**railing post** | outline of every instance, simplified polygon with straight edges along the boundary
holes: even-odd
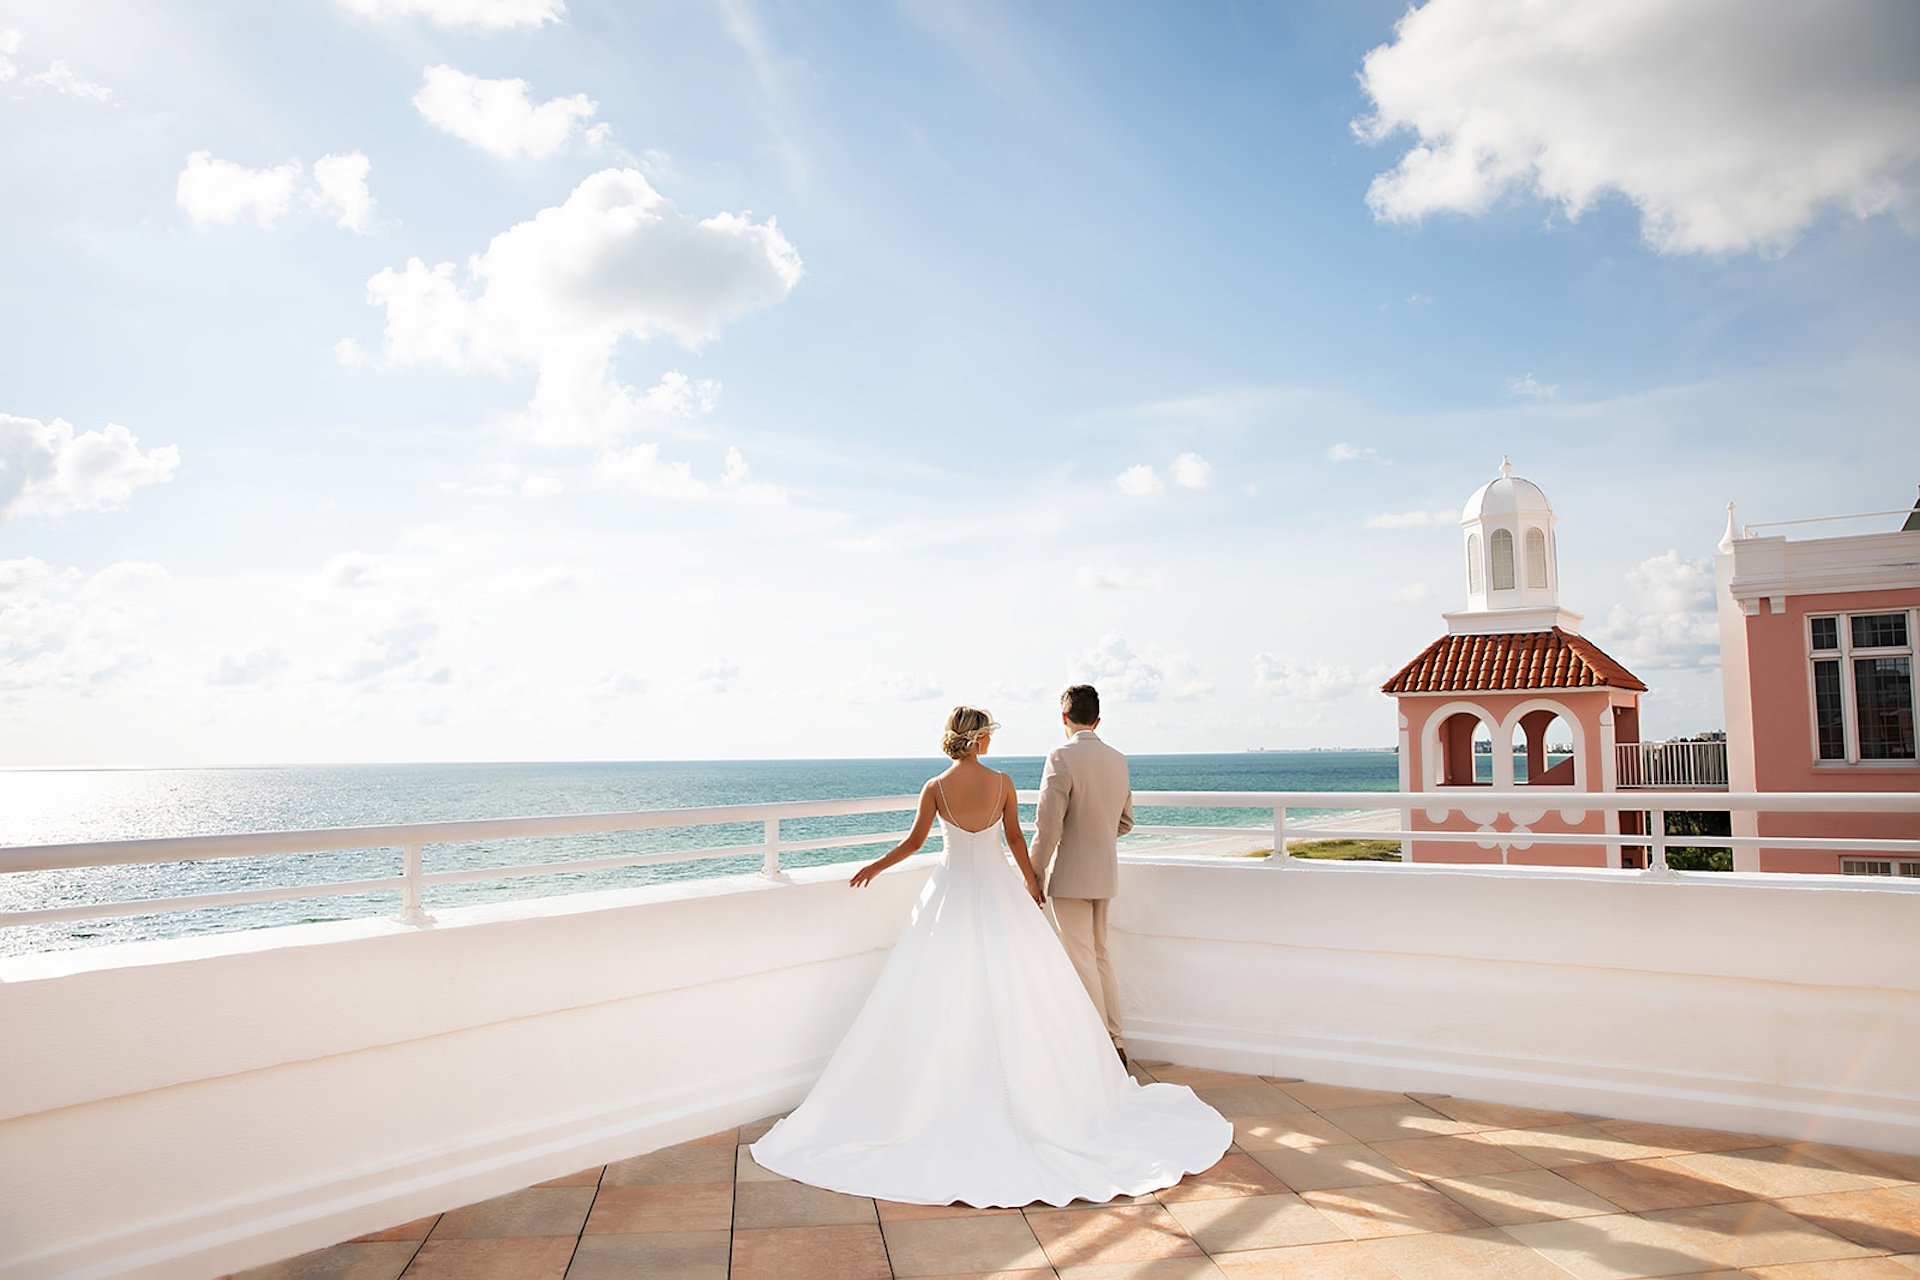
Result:
[[[1290,867],[1290,856],[1286,850],[1287,829],[1286,806],[1280,805],[1274,809],[1273,836],[1274,842],[1271,865],[1282,867]]]
[[[423,862],[421,845],[417,842],[403,845],[403,872],[404,880],[402,908],[398,918],[405,925],[421,926],[433,923],[433,917],[426,913],[423,902]]]
[[[1664,876],[1674,874],[1667,862],[1667,834],[1665,830],[1665,809],[1649,810],[1648,824],[1650,831],[1648,874]]]
[[[780,818],[768,818],[764,823],[763,863],[762,874],[769,879],[781,879],[779,830]]]

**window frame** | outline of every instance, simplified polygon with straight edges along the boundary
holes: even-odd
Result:
[[[1909,770],[1920,768],[1920,678],[1920,669],[1920,644],[1916,644],[1916,632],[1920,627],[1920,610],[1893,608],[1807,612],[1802,621],[1802,636],[1806,673],[1809,746],[1813,767],[1818,770],[1843,769],[1878,769]],[[1916,726],[1916,752],[1915,756],[1861,758],[1857,690],[1854,665],[1856,658],[1907,658],[1909,667],[1910,713]],[[1823,758],[1820,753],[1817,663],[1831,661],[1839,667],[1843,755],[1839,758]],[[1897,614],[1906,617],[1907,644],[1900,646],[1873,646],[1856,649],[1853,643],[1853,618]],[[1815,648],[1814,622],[1832,619],[1834,626],[1834,648]]]
[[[1920,878],[1920,861],[1894,856],[1884,858],[1844,857],[1840,859],[1840,874],[1852,876],[1877,876],[1891,878]],[[1885,867],[1884,871],[1872,868]]]
[[[1488,594],[1501,591],[1513,591],[1518,589],[1519,577],[1514,533],[1511,529],[1497,528],[1490,532],[1488,542],[1489,575],[1488,582]],[[1506,585],[1502,586],[1500,580],[1503,546],[1505,550]]]

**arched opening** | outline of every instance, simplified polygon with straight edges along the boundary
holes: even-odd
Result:
[[[1536,528],[1526,531],[1526,581],[1529,589],[1545,589],[1549,586],[1547,543],[1546,536],[1543,530]]]
[[[1434,785],[1442,787],[1486,785],[1491,784],[1492,738],[1490,725],[1476,712],[1462,710],[1448,716],[1438,725],[1434,767]]]
[[[1576,766],[1574,756],[1578,745],[1574,730],[1564,716],[1550,708],[1537,708],[1524,714],[1514,726],[1510,748],[1513,753],[1515,784],[1573,786],[1576,782]]]
[[[1483,592],[1484,575],[1481,556],[1482,552],[1481,536],[1477,531],[1467,535],[1467,572],[1469,592],[1476,595]]]
[[[1491,572],[1491,589],[1495,591],[1512,590],[1515,585],[1515,560],[1514,537],[1512,531],[1505,529],[1497,529],[1490,534]]]

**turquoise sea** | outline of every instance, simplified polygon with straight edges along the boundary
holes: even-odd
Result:
[[[0,910],[27,910],[117,899],[137,899],[397,875],[399,850],[364,850],[6,874],[5,846],[519,816],[570,814],[911,794],[949,762],[932,758],[858,760],[301,766],[210,769],[0,771]],[[1398,765],[1391,751],[1267,751],[1211,755],[1132,756],[1132,781],[1137,791],[1393,791]],[[0,929],[0,955],[389,913],[398,909],[398,894],[368,894]],[[428,870],[518,864],[758,842],[757,823],[429,847],[422,853]],[[437,887],[426,892],[428,908],[756,871],[758,853],[736,858]],[[781,835],[794,840],[903,829],[902,814],[785,821]],[[1142,809],[1142,824],[1262,826],[1256,812],[1211,809]],[[865,861],[885,850],[882,845],[783,854],[783,866]],[[1040,758],[994,758],[1023,790],[1038,787]]]

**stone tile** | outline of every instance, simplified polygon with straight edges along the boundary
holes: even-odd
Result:
[[[1851,1173],[1812,1163],[1782,1146],[1745,1151],[1672,1156],[1672,1164],[1761,1199],[1770,1199],[1868,1189],[1887,1185],[1888,1180],[1871,1175]]]
[[[1779,1144],[1777,1139],[1743,1133],[1615,1119],[1598,1119],[1592,1125],[1625,1141],[1657,1149],[1662,1155],[1760,1148]]]
[[[781,1176],[763,1168],[753,1159],[749,1145],[742,1144],[735,1147],[736,1154],[733,1177],[736,1182],[785,1181]]]
[[[670,1147],[608,1164],[601,1185],[610,1187],[673,1184],[695,1184],[725,1181],[735,1176],[736,1152],[742,1148],[711,1143],[697,1143]]]
[[[875,1203],[871,1199],[843,1194],[795,1182],[743,1182],[736,1188],[733,1221],[735,1230],[877,1223]]]
[[[1047,1268],[1049,1259],[1022,1215],[1012,1214],[882,1223],[882,1232],[895,1277],[947,1276],[951,1274]]]
[[[1310,1148],[1333,1145],[1352,1145],[1360,1140],[1326,1118],[1310,1112],[1304,1111],[1289,1115],[1234,1118],[1235,1145],[1247,1152],[1278,1147]]]
[[[532,1187],[443,1213],[431,1234],[432,1239],[470,1239],[512,1237],[577,1237],[595,1199],[594,1187],[543,1188]]]
[[[1527,1170],[1431,1180],[1431,1186],[1469,1209],[1494,1226],[1618,1213],[1620,1207],[1555,1173],[1544,1169]]]
[[[739,1127],[734,1127],[718,1131],[679,1145],[708,1145],[735,1146],[741,1141]]]
[[[1214,1258],[1215,1265],[1230,1280],[1400,1280],[1391,1269],[1370,1254],[1365,1245],[1350,1241],[1343,1242],[1228,1253]]]
[[[1298,1082],[1278,1087],[1304,1105],[1316,1111],[1389,1105],[1400,1105],[1412,1101],[1405,1093],[1333,1085]]]
[[[1353,1239],[1362,1240],[1398,1235],[1467,1230],[1488,1227],[1488,1223],[1466,1207],[1429,1187],[1415,1182],[1302,1193],[1302,1197]]]
[[[557,1187],[598,1186],[605,1166],[593,1166],[563,1176],[532,1184],[537,1187]]]
[[[1552,1168],[1584,1163],[1649,1159],[1667,1154],[1661,1149],[1625,1141],[1593,1125],[1582,1123],[1521,1130],[1492,1130],[1476,1135],[1483,1140],[1524,1154],[1536,1165]]]
[[[1207,1170],[1187,1176],[1180,1182],[1157,1193],[1157,1198],[1166,1205],[1181,1202],[1286,1193],[1290,1189],[1269,1170],[1246,1154],[1230,1154]]]
[[[583,1229],[587,1235],[724,1230],[732,1227],[734,1187],[729,1183],[699,1185],[675,1185],[601,1188]]]
[[[1701,1238],[1669,1224],[1623,1214],[1507,1226],[1503,1230],[1581,1280],[1637,1280],[1642,1277],[1683,1277],[1716,1270],[1725,1261],[1700,1252]]]
[[[1851,1243],[1776,1206],[1761,1202],[1655,1211],[1642,1215],[1648,1220],[1683,1232],[1693,1247],[1717,1264],[1742,1268],[1858,1257],[1880,1252]]]
[[[1569,1125],[1576,1122],[1573,1116],[1565,1112],[1522,1107],[1475,1099],[1458,1098],[1447,1095],[1413,1094],[1412,1098],[1434,1111],[1449,1118],[1487,1129],[1523,1129]]]
[[[1368,1241],[1364,1247],[1407,1280],[1567,1280],[1566,1272],[1540,1254],[1496,1228],[1458,1232],[1409,1235]]]
[[[232,1280],[397,1280],[421,1246],[417,1239],[392,1241],[349,1242],[310,1252],[277,1262],[235,1273]]]
[[[440,1215],[436,1214],[424,1217],[393,1227],[354,1238],[353,1243],[410,1240],[418,1241],[426,1238]]]
[[[1236,1083],[1193,1086],[1194,1094],[1225,1117],[1264,1116],[1306,1112],[1307,1108],[1280,1088],[1257,1079],[1242,1078]]]
[[[1371,1148],[1361,1144],[1323,1146],[1310,1149],[1282,1147],[1249,1151],[1253,1158],[1291,1188],[1300,1192],[1416,1180],[1416,1176]]]
[[[699,1231],[589,1236],[582,1237],[566,1275],[567,1280],[623,1280],[637,1276],[671,1276],[678,1280],[727,1280],[731,1245],[729,1231]]]
[[[1783,1143],[1798,1155],[1815,1162],[1848,1172],[1889,1178],[1904,1182],[1920,1182],[1920,1156],[1870,1150],[1810,1142]]]
[[[1888,1257],[1866,1258],[1777,1265],[1751,1268],[1738,1274],[1758,1280],[1910,1280],[1919,1268],[1900,1259]]]
[[[879,1219],[883,1225],[890,1222],[936,1220],[973,1217],[1019,1215],[1022,1210],[1009,1208],[984,1208],[958,1203],[937,1206],[913,1204],[883,1200],[875,1200]]]
[[[958,1273],[942,1278],[942,1280],[1055,1280],[1056,1272],[1050,1267],[1033,1269],[1007,1270],[986,1272]]]
[[[737,1131],[738,1143],[749,1144],[756,1142],[766,1134],[779,1120],[784,1118],[787,1113],[764,1118],[739,1127]]]
[[[1321,1113],[1322,1117],[1359,1140],[1367,1143],[1468,1133],[1488,1126],[1472,1124],[1444,1116],[1418,1103],[1407,1102],[1382,1106],[1336,1109]]]
[[[1201,1251],[1164,1206],[1153,1204],[1090,1209],[1076,1212],[1028,1213],[1026,1219],[1051,1263],[1058,1269],[1199,1255]]]
[[[1180,1225],[1207,1254],[1330,1242],[1346,1238],[1346,1232],[1295,1194],[1276,1194],[1173,1203],[1168,1208]]]
[[[1455,1177],[1515,1171],[1539,1167],[1528,1155],[1511,1147],[1484,1141],[1476,1135],[1451,1135],[1371,1143],[1372,1148],[1400,1166],[1424,1177]]]
[[[404,1274],[407,1280],[563,1280],[577,1241],[569,1236],[540,1238],[446,1239],[425,1241]]]
[[[1777,1202],[1779,1207],[1834,1234],[1858,1244],[1893,1253],[1920,1253],[1920,1199],[1896,1189],[1876,1189],[1787,1198]]]
[[[1055,1206],[1042,1202],[1035,1202],[1023,1207],[1024,1213],[1033,1214],[1140,1205],[1155,1205],[1159,1203],[1157,1192],[1135,1196],[1117,1196],[1105,1201],[1073,1200],[1064,1205]]]
[[[878,1224],[843,1224],[823,1226],[738,1230],[732,1235],[731,1280],[892,1280],[885,1247]]]
[[[1751,1195],[1665,1159],[1568,1165],[1558,1170],[1559,1175],[1631,1212],[1737,1202],[1755,1198]]]
[[[1208,1257],[1200,1256],[1088,1265],[1061,1269],[1056,1273],[1064,1280],[1220,1280],[1220,1272]]]

